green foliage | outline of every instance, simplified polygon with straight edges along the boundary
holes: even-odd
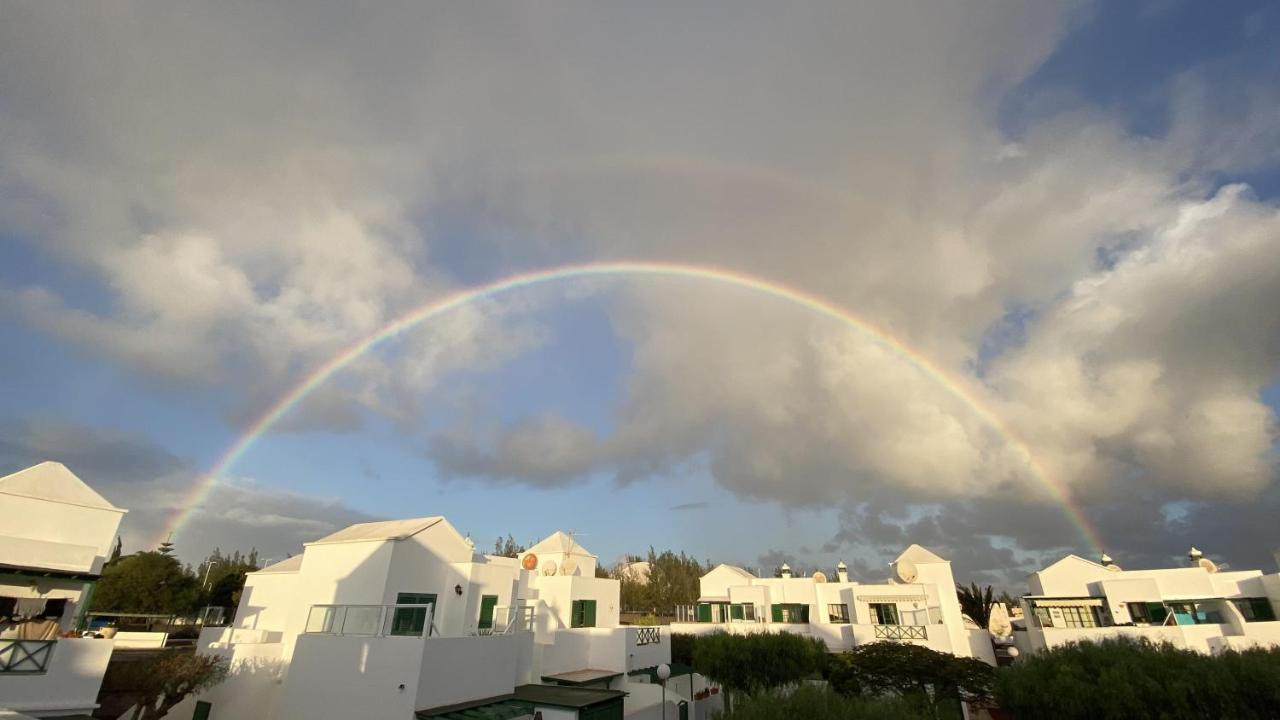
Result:
[[[991,698],[995,677],[995,668],[975,658],[963,658],[908,643],[877,642],[859,646],[832,658],[828,673],[829,682],[835,690],[848,696],[895,697],[927,707],[933,717],[942,709],[958,706],[959,701],[986,702]]]
[[[1259,719],[1280,717],[1280,649],[1255,649],[1208,655],[1142,640],[1117,638],[1100,641],[1070,644],[1025,657],[999,674],[996,691],[998,704],[1019,719],[1050,717],[1061,719],[1151,717],[1173,720],[1209,718]]]
[[[670,637],[671,651],[671,662],[692,667],[693,665],[693,649],[697,636],[686,633],[672,633]]]
[[[189,695],[200,692],[221,682],[227,675],[227,663],[224,658],[181,651],[169,651],[142,659],[111,663],[103,680],[102,693],[110,695],[125,695],[134,707],[132,718],[136,720],[155,720],[163,717],[176,705]]]
[[[92,602],[92,611],[170,614],[186,614],[195,610],[200,600],[199,581],[173,557],[157,551],[148,551],[125,556],[105,568],[95,590]]]
[[[741,635],[717,632],[695,637],[692,648],[692,667],[697,672],[731,692],[751,693],[787,687],[823,672],[827,659],[826,646],[819,640],[790,633],[754,633]]]
[[[624,610],[652,612],[659,615],[673,615],[677,605],[696,603],[700,593],[700,579],[709,568],[695,559],[682,553],[678,555],[669,550],[659,554],[651,547],[646,559],[649,564],[648,578],[638,578],[624,571],[625,565],[618,565],[612,576],[620,582],[620,600]]]
[[[493,555],[503,557],[515,558],[521,553],[527,550],[527,546],[517,543],[510,533],[504,538],[500,537],[496,540]]]
[[[933,717],[906,701],[894,698],[869,698],[843,696],[825,687],[803,684],[791,692],[779,691],[763,691],[742,698],[731,712],[721,715],[722,720],[864,720],[922,720]]]
[[[251,550],[248,555],[242,555],[238,550],[230,555],[223,555],[219,549],[215,549],[195,570],[195,577],[199,580],[202,591],[200,605],[234,608],[238,606],[240,597],[245,583],[247,573],[261,569],[256,549]]]
[[[968,587],[961,586],[957,588],[958,598],[963,612],[976,622],[980,628],[987,629],[994,600],[992,586],[988,585],[985,589],[980,588],[975,581]]]

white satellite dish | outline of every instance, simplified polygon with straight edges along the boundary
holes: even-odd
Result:
[[[1219,570],[1218,565],[1208,558],[1203,558],[1198,559],[1197,564],[1207,572],[1210,573],[1215,573]]]
[[[914,562],[908,559],[904,559],[895,563],[894,569],[897,579],[904,583],[914,583],[918,576],[918,570]]]
[[[560,574],[567,576],[573,575],[576,571],[577,567],[577,562],[572,558],[570,557],[563,560],[560,566]]]
[[[822,571],[815,571],[812,577],[815,583],[826,583],[828,580],[827,576]]]
[[[542,566],[541,571],[543,575],[548,576],[555,575],[557,570],[557,563],[553,560],[547,560]]]

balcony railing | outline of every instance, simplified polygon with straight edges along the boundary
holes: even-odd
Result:
[[[15,673],[43,673],[47,671],[56,640],[0,640],[0,674]]]
[[[310,609],[305,630],[305,634],[340,636],[378,637],[426,637],[440,634],[433,624],[434,604],[396,604],[392,605],[313,605]]]
[[[534,606],[501,606],[494,609],[492,626],[488,628],[479,628],[475,634],[483,636],[498,635],[505,635],[523,632],[533,632],[536,618]]]
[[[652,644],[657,644],[661,642],[661,635],[659,627],[639,627],[635,629],[635,646],[642,646]]]
[[[927,640],[927,626],[884,625],[875,625],[875,636],[878,639],[897,640]]]

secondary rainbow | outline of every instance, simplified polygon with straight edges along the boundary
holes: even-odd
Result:
[[[920,353],[882,328],[821,297],[757,276],[718,268],[686,264],[639,261],[622,261],[565,265],[516,274],[486,284],[465,289],[428,301],[362,338],[321,364],[258,417],[227,449],[196,484],[165,528],[163,534],[177,533],[210,495],[219,478],[269,430],[314,390],[352,362],[380,344],[442,314],[474,302],[524,288],[553,282],[595,277],[654,277],[684,278],[736,286],[788,301],[840,322],[870,338],[925,373],[969,407],[1023,456],[1029,467],[1093,550],[1100,553],[1103,547],[1098,534],[1071,499],[1069,492],[1042,467],[1026,443],[987,406],[965,380],[947,372]]]

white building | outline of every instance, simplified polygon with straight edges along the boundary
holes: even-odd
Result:
[[[0,708],[38,717],[87,715],[97,707],[96,699],[114,644],[112,640],[71,637],[88,606],[92,591],[110,551],[125,510],[113,506],[60,463],[45,462],[0,479],[0,609]]]
[[[660,688],[648,683],[647,670],[670,660],[669,634],[663,628],[619,626],[619,582],[595,577],[596,558],[565,533],[557,532],[515,558],[482,555],[442,516],[355,525],[306,545],[303,554],[249,574],[233,626],[203,631],[199,651],[227,656],[231,673],[223,684],[173,710],[175,717],[203,716],[215,720],[368,719],[407,720],[414,717],[505,717],[586,718],[661,717]],[[674,701],[666,715],[676,717]]]
[[[1125,571],[1110,563],[1096,563],[1072,554],[1028,577],[1029,594],[1022,599],[1024,622],[1013,634],[1021,652],[1025,653],[1076,641],[1116,637],[1145,638],[1207,653],[1280,643],[1280,574],[1265,575],[1260,571],[1221,571],[1193,550],[1191,566],[1179,568]]]
[[[736,566],[720,565],[701,578],[699,604],[681,610],[681,622],[671,624],[671,631],[697,634],[723,630],[730,632],[790,632],[821,639],[831,652],[841,652],[869,642],[892,641],[923,645],[939,651],[995,663],[990,634],[963,618],[949,561],[918,545],[909,546],[893,563],[893,579],[883,584],[864,584],[849,580],[846,567],[841,563],[833,580],[818,572],[809,577],[793,577],[785,564],[780,578],[760,578]]]

